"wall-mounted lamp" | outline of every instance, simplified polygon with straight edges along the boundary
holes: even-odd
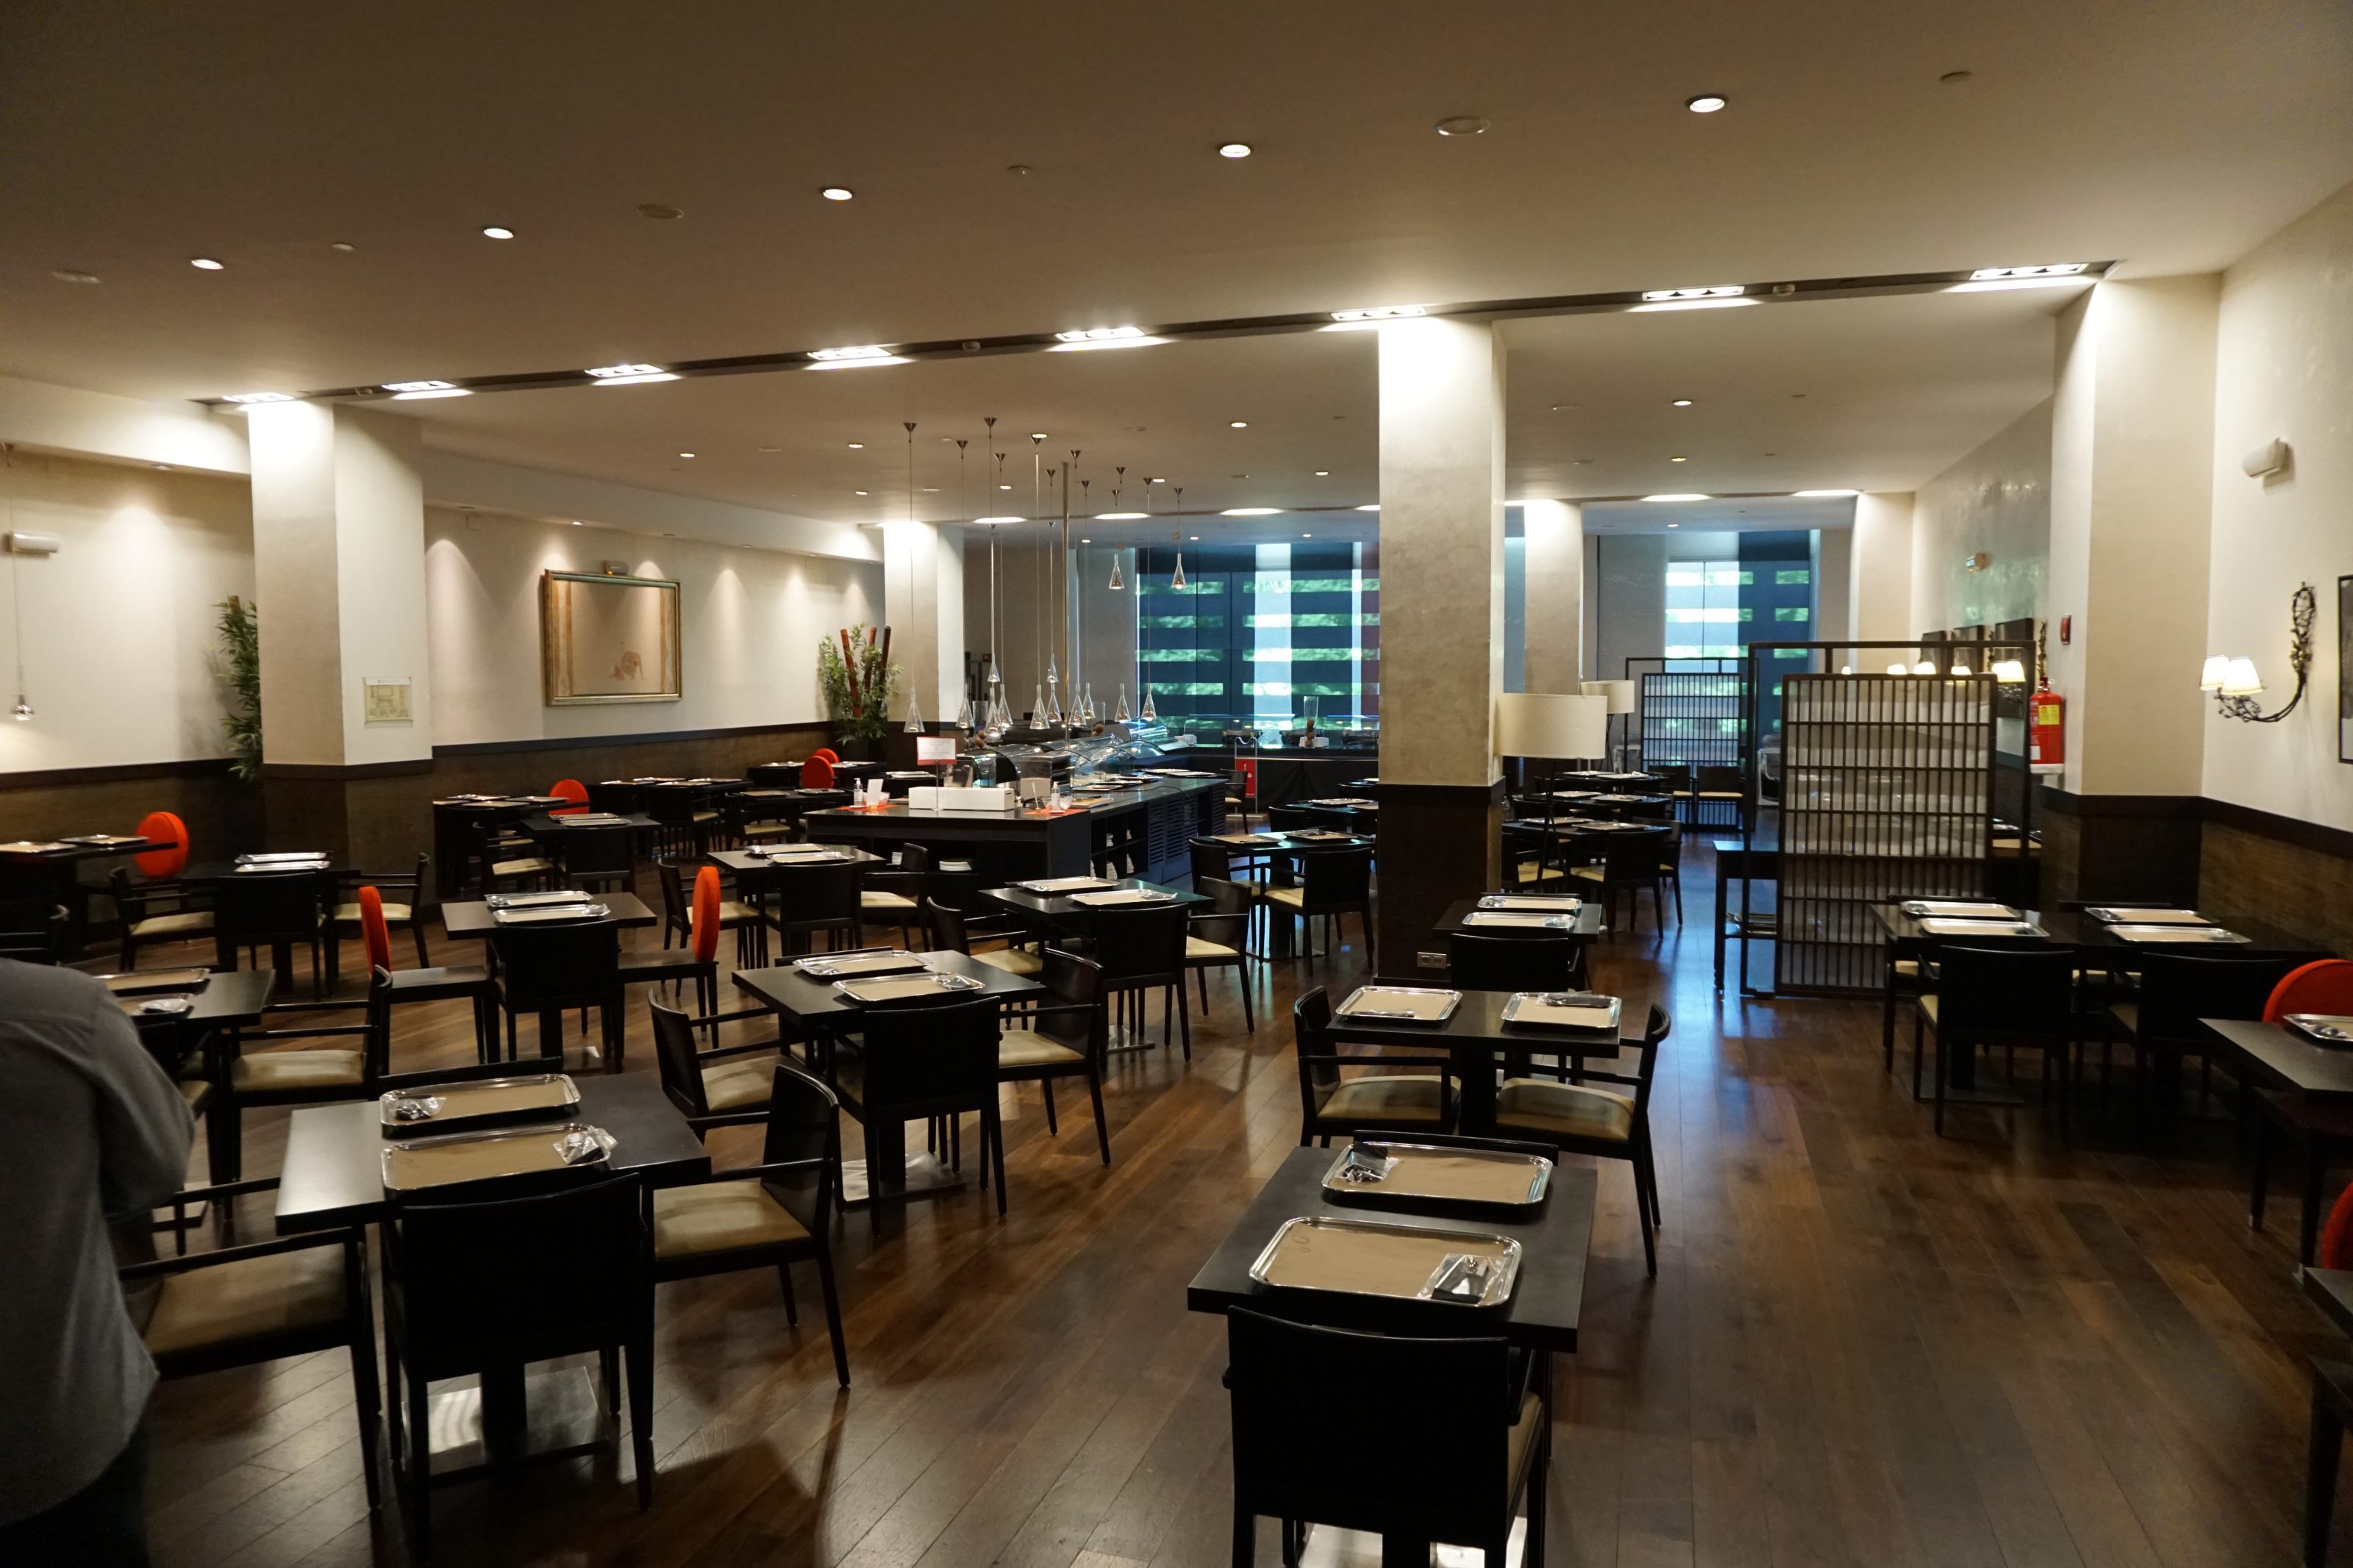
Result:
[[[2295,687],[2289,702],[2272,713],[2263,713],[2254,700],[2265,689],[2253,659],[2242,656],[2210,656],[2201,669],[2200,689],[2214,692],[2219,710],[2225,716],[2251,722],[2277,722],[2295,710],[2305,693],[2312,658],[2312,630],[2316,613],[2316,598],[2312,585],[2301,583],[2291,598],[2291,664]]]
[[[1964,565],[1967,572],[1973,574],[1984,571],[1989,566],[1991,558],[1989,552],[1977,552],[1964,557]]]
[[[1990,669],[1999,683],[2008,685],[2023,685],[2028,679],[2022,660],[2013,658],[1996,661]]]
[[[2250,478],[2261,479],[2286,471],[2292,464],[2292,449],[2284,439],[2274,439],[2262,446],[2252,449],[2242,458],[2242,471]]]

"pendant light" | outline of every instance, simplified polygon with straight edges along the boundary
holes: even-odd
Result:
[[[909,688],[903,732],[919,735],[927,732],[920,704],[921,671]],[[916,421],[904,421],[907,459],[907,500],[911,525],[917,521],[913,437],[917,427]],[[914,531],[911,526],[908,542],[911,552],[916,547]],[[887,688],[888,673],[886,668],[883,678]]]
[[[37,716],[28,698],[25,671],[19,552],[16,540],[13,481],[14,444],[0,444],[0,457],[11,476],[6,484],[9,525],[7,542],[10,563],[13,631],[17,689],[16,701],[11,710],[13,718],[19,722],[29,722]]]
[[[1131,721],[1133,716],[1128,704],[1124,681],[1119,684],[1116,705],[1112,717],[1114,722],[1125,723]]]
[[[1175,570],[1172,575],[1171,591],[1183,592],[1186,586],[1182,563],[1181,548],[1177,552]],[[1182,487],[1176,487],[1173,492],[1176,504],[1181,512]],[[1179,542],[1180,531],[1172,530],[1172,542]]]

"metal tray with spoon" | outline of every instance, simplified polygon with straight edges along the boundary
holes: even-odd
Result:
[[[1509,1300],[1523,1252],[1519,1241],[1495,1233],[1423,1226],[1324,1215],[1293,1217],[1282,1223],[1249,1271],[1252,1279],[1270,1288],[1479,1308],[1502,1305]]]
[[[1411,1207],[1473,1206],[1480,1209],[1529,1211],[1543,1203],[1553,1167],[1553,1161],[1538,1155],[1501,1151],[1359,1139],[1344,1151],[1324,1176],[1322,1188],[1333,1201],[1390,1204]]]

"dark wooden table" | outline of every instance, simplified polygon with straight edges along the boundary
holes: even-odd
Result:
[[[2307,1268],[2303,1270],[2304,1288],[2306,1294],[2342,1333],[2353,1334],[2353,1270]]]
[[[508,928],[499,926],[488,903],[475,900],[445,902],[439,907],[446,933],[453,939],[487,939]],[[606,925],[618,929],[645,928],[658,923],[658,916],[632,892],[608,892],[586,895],[590,901],[605,904],[610,912],[599,921],[577,923]],[[522,930],[550,929],[544,926],[524,926]]]
[[[733,973],[733,984],[784,1018],[801,1026],[821,1074],[831,1079],[831,1049],[840,1035],[852,1032],[865,1006],[835,991],[833,980],[812,977],[791,963]],[[908,1158],[903,1122],[892,1121],[866,1125],[866,1161],[844,1161],[843,1203],[866,1203],[876,1190],[902,1198],[961,1186],[961,1179],[930,1154]],[[1003,1002],[1043,994],[1041,984],[953,952],[940,951],[922,954],[931,969],[980,981],[982,990],[960,994],[965,997],[987,997]],[[822,958],[847,957],[846,952],[814,955]]]
[[[1479,909],[1480,900],[1468,897],[1451,903],[1432,931],[1442,938],[1461,934],[1486,936],[1541,938],[1566,937],[1580,945],[1587,945],[1606,930],[1606,911],[1601,904],[1588,900],[1568,914],[1572,923],[1567,931],[1537,927],[1497,926],[1468,923],[1468,916]],[[1530,896],[1507,893],[1491,896]]]
[[[1035,923],[1060,933],[1086,934],[1099,917],[1130,912],[1125,909],[1100,910],[1078,903],[1072,894],[1048,895],[1010,885],[984,889],[982,894],[1018,911]],[[1113,879],[1110,886],[1119,889],[1147,889],[1169,894],[1175,906],[1189,909],[1209,902],[1202,895],[1135,878]],[[1169,907],[1163,905],[1129,907]]]
[[[1335,1042],[1369,1044],[1448,1053],[1461,1083],[1460,1121],[1464,1132],[1480,1135],[1493,1131],[1496,1092],[1494,1057],[1507,1052],[1588,1058],[1613,1057],[1620,1052],[1621,1033],[1632,1023],[1638,1029],[1641,1021],[1621,1016],[1618,1028],[1573,1029],[1514,1026],[1504,1022],[1501,1014],[1512,993],[1466,990],[1453,1014],[1442,1023],[1434,1025],[1354,1019],[1341,1016],[1337,1009],[1345,997],[1335,997],[1330,1036]]]
[[[1532,1218],[1512,1220],[1415,1213],[1329,1201],[1320,1183],[1343,1149],[1292,1150],[1195,1276],[1186,1290],[1188,1310],[1219,1314],[1236,1307],[1302,1322],[1426,1337],[1458,1335],[1501,1337],[1524,1349],[1573,1352],[1576,1349],[1598,1186],[1597,1172],[1556,1162],[1543,1205]],[[1406,1226],[1487,1230],[1520,1240],[1524,1251],[1512,1298],[1499,1309],[1472,1309],[1439,1303],[1387,1300],[1269,1288],[1250,1279],[1249,1270],[1283,1220],[1315,1215],[1368,1218]]]
[[[106,889],[79,881],[79,868],[83,861],[135,855],[150,849],[175,847],[174,843],[121,835],[119,842],[106,845],[69,844],[54,839],[26,841],[61,844],[60,849],[33,851],[0,848],[0,900],[40,900],[44,917],[48,908],[62,907],[68,910],[68,952],[80,952],[87,931],[89,895]]]
[[[1720,992],[1725,985],[1725,945],[1727,935],[1738,937],[1742,944],[1737,985],[1744,994],[1748,991],[1746,942],[1752,939],[1769,940],[1778,933],[1778,910],[1730,909],[1728,890],[1734,880],[1778,882],[1778,849],[1769,847],[1747,848],[1737,839],[1712,840],[1715,874],[1714,951],[1714,987]]]
[[[2256,1076],[2308,1100],[2320,1100],[2353,1098],[2353,1048],[2324,1047],[2283,1024],[2237,1019],[2211,1018],[2200,1021],[2232,1047],[2239,1058]]]
[[[517,825],[521,831],[535,838],[557,837],[567,832],[582,831],[590,832],[623,828],[642,832],[656,829],[659,825],[653,817],[640,811],[623,814],[609,814],[613,820],[589,813],[590,820],[581,821],[572,816],[541,813],[522,817]]]

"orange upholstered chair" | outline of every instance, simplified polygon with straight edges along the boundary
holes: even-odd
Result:
[[[814,755],[803,763],[801,773],[801,786],[807,789],[824,789],[833,787],[834,774],[831,763],[822,755]]]
[[[718,868],[706,865],[698,870],[691,902],[691,950],[697,962],[714,963],[721,928],[722,885]]]
[[[379,889],[371,884],[358,889],[357,899],[363,936],[370,969],[392,970],[393,964],[389,931]]]
[[[720,873],[715,866],[705,865],[698,870],[690,906],[688,944],[681,948],[622,953],[619,971],[625,984],[694,982],[701,1014],[714,1012],[717,997],[716,951],[723,921]],[[657,862],[658,870],[665,877],[676,876],[676,861]]]
[[[2267,1000],[2263,1013],[2264,1021],[2278,1022],[2290,1013],[2353,1016],[2353,962],[2338,959],[2325,959],[2304,964],[2283,977]]]
[[[553,809],[549,815],[559,816],[575,815],[588,808],[589,796],[586,785],[578,780],[567,777],[560,779],[551,785],[547,793],[552,796],[560,797],[575,804],[570,806]]]
[[[386,1008],[412,1003],[466,1000],[474,1011],[479,1061],[488,1063],[497,1058],[497,991],[487,965],[430,965],[422,934],[410,905],[385,901],[383,889],[371,882],[353,888],[350,903],[339,907],[338,925],[357,925],[368,960],[360,978],[339,987],[315,1003],[280,1004],[287,1007],[332,1010],[354,1005],[364,1000]],[[417,937],[418,966],[402,971],[394,968],[392,931],[406,919]],[[381,991],[375,985],[375,975],[385,982]],[[396,885],[396,895],[406,890]]]
[[[135,829],[137,836],[155,841],[159,847],[140,853],[134,858],[142,876],[151,880],[164,880],[178,876],[189,860],[188,835],[184,823],[175,814],[158,810],[144,816]]]
[[[829,763],[839,763],[841,760],[837,752],[832,749],[828,747],[818,749],[812,752],[812,756],[821,758]]]

